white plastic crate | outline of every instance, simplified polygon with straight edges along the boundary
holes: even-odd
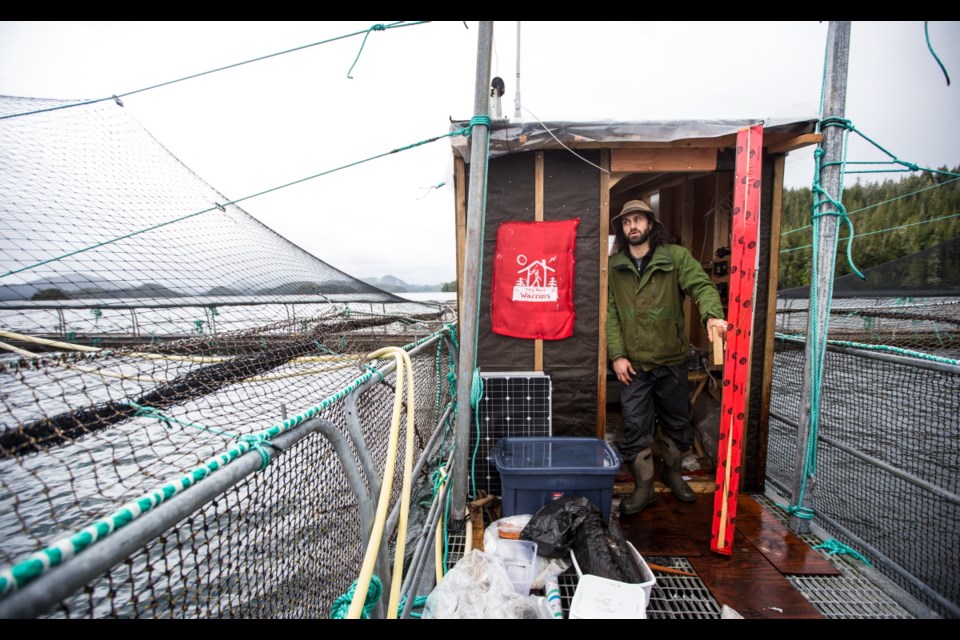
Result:
[[[653,586],[656,584],[656,579],[652,571],[643,558],[631,543],[627,541],[627,545],[637,564],[645,581],[636,584],[620,583],[635,589],[641,589],[644,593],[644,609],[649,602]],[[585,578],[578,564],[572,548],[570,554],[572,563],[579,579]]]
[[[588,574],[580,577],[568,614],[568,619],[646,619],[647,598],[643,589],[633,585]]]

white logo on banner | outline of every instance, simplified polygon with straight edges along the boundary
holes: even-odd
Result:
[[[550,267],[545,259],[529,262],[525,255],[519,254],[516,261],[522,268],[517,270],[517,279],[513,289],[512,301],[540,302],[553,301],[558,301],[558,289],[556,277],[552,274],[556,271]],[[557,257],[553,257],[549,262],[555,262]]]

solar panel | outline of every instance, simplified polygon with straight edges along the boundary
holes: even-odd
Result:
[[[480,377],[483,384],[483,393],[476,407],[478,427],[471,431],[470,451],[471,455],[471,470],[477,492],[482,489],[489,495],[500,495],[501,489],[500,477],[492,457],[492,452],[500,438],[507,436],[516,437],[537,437],[552,436],[552,387],[550,377],[543,372],[505,372],[481,373]]]

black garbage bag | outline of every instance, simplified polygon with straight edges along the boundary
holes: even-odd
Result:
[[[520,534],[520,539],[536,542],[538,546],[538,555],[548,558],[568,558],[571,545],[576,531],[587,518],[592,514],[601,520],[601,511],[586,497],[568,497],[564,496],[550,502],[543,506],[531,518]]]
[[[561,497],[544,506],[533,515],[519,535],[521,539],[536,542],[538,546],[538,555],[550,558],[567,558],[572,549],[582,573],[594,575],[631,584],[644,583],[644,577],[617,523],[609,524],[603,519],[601,510],[586,497]]]

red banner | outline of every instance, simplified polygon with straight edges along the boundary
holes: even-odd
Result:
[[[552,340],[567,338],[573,334],[574,316],[573,291],[576,233],[580,218],[560,221],[509,222],[501,223],[497,231],[496,248],[493,265],[491,303],[492,329],[494,333],[518,338]]]

